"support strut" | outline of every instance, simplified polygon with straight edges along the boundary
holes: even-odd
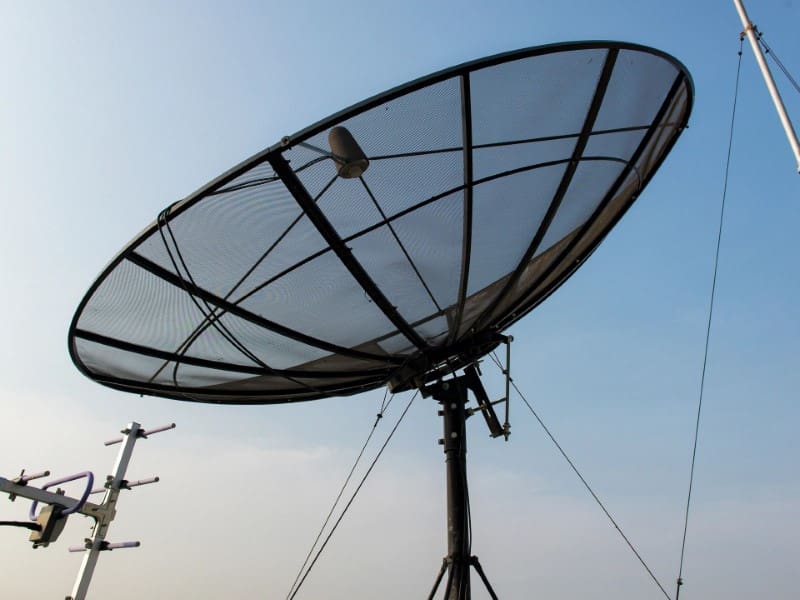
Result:
[[[471,538],[466,462],[466,428],[468,389],[484,394],[479,378],[463,375],[452,379],[436,383],[423,389],[423,394],[439,402],[441,406],[439,413],[443,418],[444,437],[440,442],[444,447],[446,470],[447,500],[447,529],[448,551],[428,599],[433,600],[446,571],[447,575],[443,600],[471,600],[470,567],[475,569],[493,599],[498,600],[476,557],[471,556]],[[473,388],[480,385],[480,391]]]

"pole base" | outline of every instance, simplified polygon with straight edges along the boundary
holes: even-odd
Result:
[[[443,596],[443,600],[469,600],[471,596],[471,592],[469,588],[469,577],[465,578],[466,584],[466,589],[460,590],[456,589],[456,583],[453,577],[455,562],[454,557],[446,557],[443,562],[427,600],[433,600],[444,576],[445,572],[449,573]],[[470,567],[474,568],[484,585],[492,600],[499,600],[486,576],[480,563],[477,556],[472,556],[460,566],[467,569]]]

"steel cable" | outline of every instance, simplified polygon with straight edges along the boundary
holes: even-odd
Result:
[[[287,598],[291,597],[294,590],[322,536],[329,522],[363,455],[379,423],[395,395],[393,394],[389,397],[387,403],[388,392],[387,388],[382,402],[380,412],[376,415],[376,419],[349,472],[336,497],[331,508],[328,513],[291,586]]]
[[[567,462],[587,490],[626,543],[652,579],[661,591],[667,600],[672,600],[661,583],[628,538],[584,477],[567,454],[538,414],[522,393],[512,378],[510,382],[512,386],[562,456]],[[491,357],[497,366],[502,370],[502,366],[499,360],[493,352]]]
[[[675,600],[679,598],[680,589],[683,584],[682,573],[684,562],[690,507],[692,494],[702,407],[710,343],[710,337],[714,305],[725,210],[736,110],[738,96],[742,57],[743,37],[740,37],[740,47],[738,53],[738,60],[732,111],[729,132],[729,139],[724,177],[722,197],[717,235],[715,255],[706,332],[704,354],[701,376],[690,471],[689,485],[688,489],[678,575],[676,583],[676,591]]]
[[[287,600],[293,600],[297,594],[331,538],[343,518],[350,507],[390,441],[419,393],[417,390],[412,397],[375,457],[337,519],[309,565],[305,573],[299,581],[294,589],[287,598]]]
[[[800,93],[800,85],[792,75],[774,51],[763,38],[761,32],[756,30],[759,41],[765,50],[765,54],[771,56],[774,61],[790,82],[798,93]]]

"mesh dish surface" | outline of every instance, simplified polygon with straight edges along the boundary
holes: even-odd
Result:
[[[406,84],[338,113],[257,154],[166,210],[108,264],[79,305],[68,334],[71,358],[86,376],[116,389],[193,401],[228,403],[277,403],[351,394],[386,385],[414,387],[433,372],[441,374],[468,363],[498,343],[500,333],[542,302],[585,261],[643,190],[687,124],[694,98],[688,71],[672,57],[646,47],[614,42],[583,42],[525,49],[464,64]],[[360,177],[340,178],[327,138],[333,127],[346,127],[370,163]]]

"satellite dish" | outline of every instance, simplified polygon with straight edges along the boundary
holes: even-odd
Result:
[[[165,210],[111,261],[80,303],[69,330],[69,349],[74,362],[86,376],[115,389],[193,401],[227,403],[277,403],[352,394],[389,384],[395,391],[417,387],[469,364],[499,344],[500,333],[545,300],[584,262],[642,191],[686,125],[692,104],[692,85],[686,69],[674,58],[649,48],[622,43],[588,42],[529,48],[474,61],[408,83],[335,114],[262,151]]]
[[[442,404],[447,472],[448,550],[429,597],[433,598],[443,579],[446,600],[469,600],[471,569],[475,570],[493,598],[497,598],[471,549],[466,467],[467,390],[471,390],[494,438],[508,433],[508,421],[501,427],[473,363],[504,340],[503,331],[546,299],[584,262],[642,191],[687,124],[692,102],[692,85],[687,70],[672,57],[649,48],[622,43],[586,42],[525,49],[472,62],[408,83],[329,117],[261,152],[165,210],[108,265],[81,302],[70,326],[69,347],[73,361],[84,374],[115,389],[195,401],[226,403],[277,403],[352,394],[388,384],[394,391],[415,388]]]

